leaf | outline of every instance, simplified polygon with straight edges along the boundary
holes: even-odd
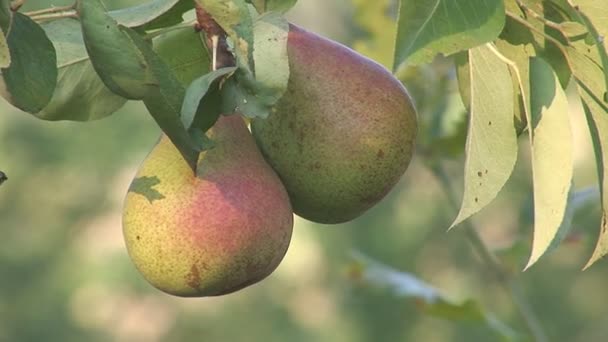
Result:
[[[429,62],[439,53],[447,55],[474,47],[493,40],[498,36],[504,26],[505,12],[503,1],[499,0],[430,0],[426,1],[410,0],[400,0],[395,56],[393,69],[396,70],[404,61],[414,64],[419,64]]]
[[[595,152],[602,207],[602,215],[599,235],[595,249],[584,269],[588,268],[608,253],[608,197],[606,193],[608,185],[608,105],[603,99],[608,90],[604,79],[604,70],[600,62],[599,52],[585,42],[581,40],[566,48],[572,68],[573,74],[577,81],[579,90],[590,131]]]
[[[529,119],[530,96],[529,65],[530,57],[536,56],[537,53],[534,47],[535,38],[525,27],[511,18],[507,16],[505,27],[499,38],[495,42],[496,47],[500,53],[513,63],[510,69],[513,83],[514,97],[513,101],[514,105],[514,122],[518,136],[527,128]]]
[[[248,70],[239,67],[233,80],[229,80],[223,88],[224,107],[227,112],[238,112],[250,118],[258,117],[263,118],[267,117],[270,111],[286,91],[289,79],[289,65],[287,53],[287,39],[289,28],[287,21],[276,13],[273,12],[257,17],[254,26],[254,51],[255,75],[250,74]]]
[[[30,113],[37,113],[49,103],[53,94],[57,81],[56,53],[53,45],[42,28],[27,16],[17,12],[13,16],[10,29],[7,38],[11,62],[9,67],[2,69],[2,77],[4,84],[2,93],[5,98],[17,108]]]
[[[11,9],[11,1],[9,0],[0,0],[0,29],[4,32],[5,36],[6,34],[9,30],[11,23],[13,15],[13,11]]]
[[[77,8],[81,23],[84,42],[94,68],[106,86],[113,92],[128,99],[139,100],[144,98],[156,82],[154,76],[141,53],[129,35],[125,33],[124,28],[117,25],[116,21],[108,15],[99,0],[79,0]]]
[[[587,29],[584,25],[577,22],[570,21],[566,21],[566,22],[559,23],[560,30],[567,36],[569,40],[576,39],[586,34],[587,34],[588,30]]]
[[[599,3],[595,0],[573,0],[571,3],[578,6],[578,10],[577,12],[582,20],[581,21],[587,28],[595,44],[594,44],[600,57],[601,64],[604,70],[608,70],[608,50],[605,44],[605,41],[608,36],[608,7],[604,4]],[[608,73],[604,73],[604,81],[608,87]]]
[[[228,67],[213,71],[194,80],[187,89],[181,109],[181,119],[183,124],[186,129],[190,128],[196,117],[209,117],[203,127],[197,125],[204,133],[212,126],[220,115],[220,108],[210,113],[208,108],[205,104],[209,99],[207,95],[211,88],[212,89],[211,93],[216,95],[215,98],[219,98],[219,81],[226,75],[235,71],[237,67]]]
[[[282,13],[287,12],[292,7],[296,4],[297,0],[248,0],[247,2],[252,4],[260,14],[267,12],[274,11]]]
[[[183,22],[182,15],[189,10],[194,9],[194,2],[191,0],[153,0],[134,6],[107,12],[118,24],[133,28],[137,28],[141,27],[147,30],[157,28],[171,26]]]
[[[181,107],[185,94],[185,89],[161,58],[153,51],[152,47],[140,36],[136,32],[129,28],[124,28],[123,30],[135,44],[139,51],[145,59],[145,63],[150,66],[150,69],[157,81],[146,95],[143,100],[146,107],[163,132],[165,133],[180,152],[184,158],[194,171],[196,168],[199,152],[206,147],[196,143],[201,139],[194,139],[183,125],[180,116]]]
[[[256,82],[254,92],[260,101],[265,105],[272,106],[282,97],[287,88],[290,73],[288,59],[287,44],[289,29],[289,25],[287,21],[277,13],[268,13],[257,18],[254,25],[254,45],[253,56],[255,68],[255,80]]]
[[[601,197],[602,214],[600,226],[600,231],[595,248],[592,255],[586,264],[583,269],[586,269],[605,256],[608,252],[608,197],[606,194],[608,187],[608,116],[605,110],[599,104],[585,89],[581,89],[580,92],[591,135],[596,157],[597,169],[599,181]]]
[[[210,59],[208,51],[201,38],[200,33],[196,32],[190,28],[173,30],[154,39],[153,43],[155,51],[173,72],[173,73],[183,86],[189,85],[196,77],[208,73],[210,69]]]
[[[501,337],[509,341],[518,340],[521,336],[509,327],[496,319],[492,314],[485,311],[479,303],[471,299],[460,302],[449,299],[432,286],[409,273],[399,271],[376,261],[358,252],[354,252],[353,257],[355,261],[352,272],[358,279],[375,286],[389,290],[396,296],[415,299],[421,311],[429,315],[453,321],[470,321],[484,324]]]
[[[480,210],[493,200],[509,178],[515,165],[517,154],[517,145],[516,134],[513,124],[513,97],[512,82],[508,68],[486,45],[469,50],[469,55],[471,90],[471,100],[469,129],[467,137],[463,202],[458,215],[450,228],[455,226]]]
[[[39,118],[46,120],[66,120],[83,121],[100,119],[113,113],[125,103],[126,99],[111,92],[104,84],[94,70],[87,54],[81,32],[79,21],[67,18],[44,23],[42,26],[53,43],[57,52],[57,63],[59,71],[57,87],[49,104],[40,112],[35,115]],[[158,54],[174,73],[181,83],[187,85],[197,76],[208,72],[209,58],[198,33],[190,28],[185,28],[178,30],[173,30],[154,39],[154,47]]]
[[[124,105],[126,99],[115,94],[106,87],[96,73],[88,57],[82,36],[79,21],[67,18],[44,23],[42,26],[55,47],[57,54],[58,80],[52,99],[44,109],[35,115],[40,119],[49,120],[65,120],[84,121],[100,119],[110,115]]]
[[[254,93],[237,82],[237,77],[230,77],[224,84],[222,88],[222,107],[224,113],[236,113],[241,114],[249,118],[265,118],[268,116],[270,108],[259,101]]]
[[[573,142],[566,95],[562,88],[556,75],[549,64],[539,57],[535,57],[530,59],[530,114],[531,118],[530,143],[532,154],[533,186],[534,200],[534,235],[531,254],[526,269],[533,265],[542,256],[549,250],[554,248],[561,240],[556,236],[564,234],[559,229],[569,229],[568,224],[563,224],[567,218],[566,210],[573,172]]]

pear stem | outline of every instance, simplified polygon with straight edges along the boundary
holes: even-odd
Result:
[[[468,220],[462,223],[466,236],[473,248],[486,265],[487,268],[494,273],[496,280],[509,294],[513,302],[515,307],[529,332],[536,342],[547,342],[548,339],[537,315],[534,311],[524,293],[521,281],[511,273],[486,244],[473,224]],[[451,185],[450,178],[445,169],[442,165],[437,164],[431,167],[432,172],[439,181],[451,205],[457,209],[459,206],[459,202],[455,193]]]
[[[226,40],[227,34],[222,28],[202,6],[199,2],[195,0],[195,6],[197,22],[195,26],[197,30],[204,32],[207,49],[210,51],[210,55],[213,57],[211,63],[212,71],[226,67],[234,66],[236,63],[234,55],[230,51]]]

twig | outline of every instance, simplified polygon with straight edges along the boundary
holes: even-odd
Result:
[[[519,281],[509,272],[485,243],[473,225],[468,221],[463,222],[466,237],[469,241],[482,260],[495,275],[497,280],[504,289],[509,293],[518,312],[530,333],[534,338],[536,342],[547,342],[548,340],[543,328],[540,322],[532,308],[528,303]],[[445,170],[441,165],[437,165],[432,168],[433,173],[439,181],[450,203],[453,207],[458,208],[459,202],[455,193],[451,186],[451,183]]]
[[[532,9],[525,4],[520,0],[516,0],[516,1],[518,5],[525,13],[530,15],[545,25],[556,30],[560,31],[561,34],[565,36],[563,33],[562,29],[559,24],[547,19],[541,15],[537,13]]]
[[[10,4],[10,9],[13,11],[17,11],[25,4],[26,0],[13,0]]]
[[[206,45],[212,56],[212,70],[216,70],[225,67],[233,66],[236,64],[234,55],[230,51],[226,40],[227,34],[220,26],[202,6],[198,1],[194,0],[196,8],[196,15],[197,21],[196,28],[205,34]]]

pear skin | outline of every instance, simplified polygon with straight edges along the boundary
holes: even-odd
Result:
[[[215,147],[200,154],[196,175],[164,134],[141,166],[129,189],[124,205],[123,231],[128,253],[137,268],[147,281],[160,290],[177,296],[190,297],[215,296],[231,293],[262,280],[274,271],[284,256],[289,246],[293,225],[293,215],[288,196],[277,175],[264,160],[242,118],[238,115],[220,118],[208,134],[215,142]]]
[[[262,153],[281,178],[289,194],[295,214],[318,223],[339,223],[354,219],[376,204],[393,188],[407,168],[412,157],[417,130],[416,112],[411,99],[403,85],[384,67],[344,46],[291,24],[287,43],[290,69],[290,77],[287,90],[267,119],[255,119],[252,123],[252,132]]]

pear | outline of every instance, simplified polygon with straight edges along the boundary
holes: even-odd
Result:
[[[262,153],[281,178],[289,194],[295,213],[306,219],[321,223],[338,223],[351,220],[359,216],[382,199],[398,181],[409,165],[413,152],[417,128],[416,112],[411,99],[403,85],[384,67],[344,46],[291,24],[287,43],[290,71],[290,76],[287,90],[267,119],[257,119],[252,122],[252,132]]]
[[[170,294],[186,297],[215,296],[233,292],[262,280],[276,269],[288,249],[293,227],[293,215],[288,196],[278,177],[262,157],[243,119],[238,114],[221,118],[208,133],[215,143],[215,147],[200,154],[196,174],[192,170],[168,138],[164,135],[143,163],[130,187],[124,204],[123,231],[128,253],[137,268],[147,281],[157,288]]]

